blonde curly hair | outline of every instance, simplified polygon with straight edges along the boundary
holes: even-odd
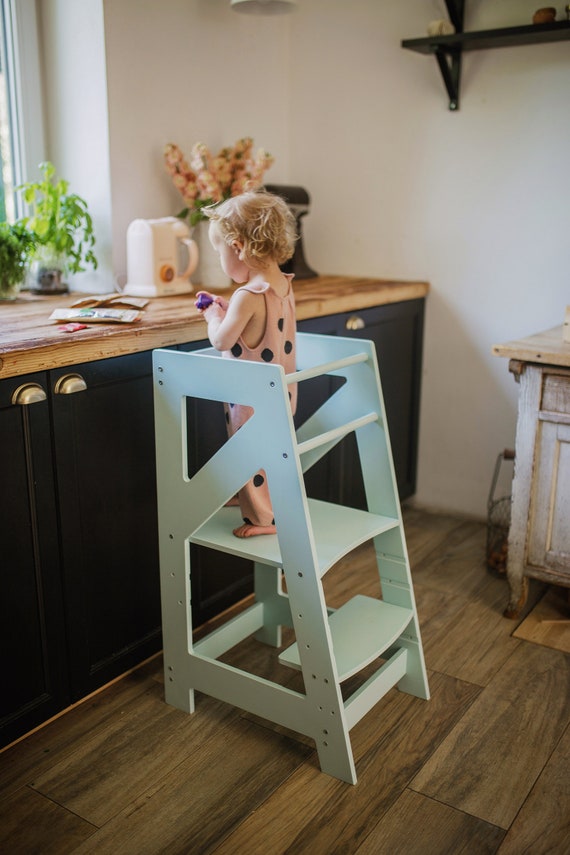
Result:
[[[201,210],[212,221],[217,223],[226,243],[230,245],[236,240],[243,244],[243,260],[251,267],[262,266],[266,260],[271,259],[280,265],[292,257],[297,238],[295,218],[284,200],[279,196],[262,191],[250,191],[227,199],[216,205]]]

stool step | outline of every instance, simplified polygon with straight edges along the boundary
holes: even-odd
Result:
[[[324,575],[334,564],[353,549],[382,533],[398,526],[400,522],[396,519],[308,498],[308,506],[315,542],[320,575]],[[241,539],[234,536],[232,530],[242,524],[239,507],[223,507],[190,536],[190,542],[277,567],[283,567],[278,535],[266,535]]]
[[[335,428],[329,430],[298,443],[298,450],[299,454],[303,454],[320,446],[329,443],[337,442],[349,433],[354,431],[370,423],[378,421],[378,414],[375,412],[371,412],[364,415]]]
[[[363,668],[392,646],[412,620],[414,610],[390,604],[362,595],[357,595],[331,614],[329,620],[333,649],[339,680],[343,681]],[[279,661],[283,664],[301,670],[301,664],[298,645],[295,643],[280,654]]]
[[[341,370],[354,365],[368,361],[369,355],[365,352],[361,352],[338,359],[317,365],[286,375],[286,384],[295,383]]]

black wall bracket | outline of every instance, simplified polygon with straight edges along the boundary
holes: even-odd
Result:
[[[446,52],[444,48],[440,47],[436,49],[436,58],[449,98],[449,110],[457,110],[459,106],[459,96],[461,73],[461,65],[462,49],[460,45]],[[464,25],[464,12],[465,0],[445,0],[449,18],[457,33],[462,33]]]
[[[449,110],[457,110],[459,107],[459,95],[461,71],[461,59],[462,53],[460,48],[451,52],[447,52],[441,48],[435,48],[435,56],[447,91],[449,98]]]

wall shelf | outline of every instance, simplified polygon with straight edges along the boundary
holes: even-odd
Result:
[[[455,111],[459,109],[459,98],[462,52],[512,46],[551,43],[570,39],[570,21],[559,21],[538,25],[527,25],[480,31],[463,32],[463,2],[454,3],[453,0],[446,0],[449,16],[456,29],[455,33],[451,35],[402,40],[401,47],[426,55],[435,55],[449,98],[449,109]]]

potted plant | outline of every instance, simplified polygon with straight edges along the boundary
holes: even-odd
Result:
[[[25,278],[30,253],[34,244],[33,236],[20,224],[11,225],[6,222],[0,222],[0,300],[15,299]]]
[[[31,213],[17,222],[33,236],[34,250],[30,288],[41,293],[65,293],[69,288],[63,281],[63,274],[85,271],[87,264],[97,269],[97,260],[93,251],[95,240],[92,220],[85,200],[79,196],[68,192],[69,184],[66,180],[56,177],[55,168],[50,162],[43,162],[39,167],[43,177],[40,181],[26,183],[17,188],[22,192],[23,200],[29,207]]]

